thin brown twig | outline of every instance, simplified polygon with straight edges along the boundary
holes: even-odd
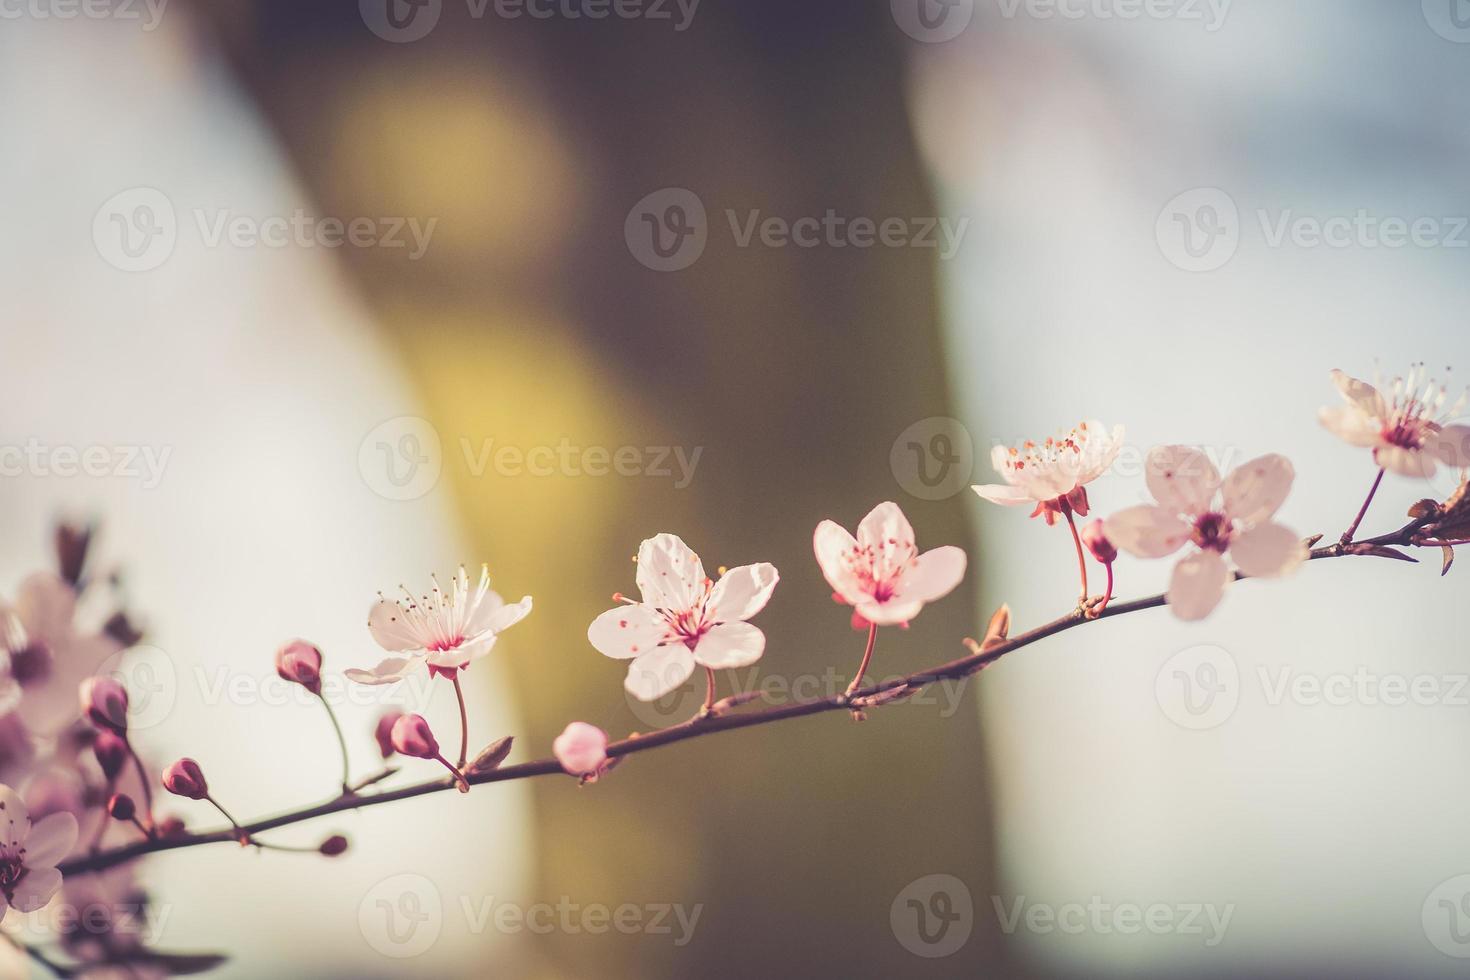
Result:
[[[936,682],[967,677],[1024,647],[1081,625],[1167,605],[1165,593],[1120,603],[1112,603],[1094,620],[1080,609],[972,655],[855,691],[741,714],[700,714],[680,724],[650,733],[636,735],[608,745],[607,756],[618,758],[703,736],[839,710],[851,710],[853,701],[900,688],[917,689]],[[455,788],[462,782],[478,785],[564,773],[556,759],[541,759],[456,778],[438,779],[366,795],[347,795],[316,805],[264,818],[240,827],[140,841],[73,859],[58,866],[63,875],[97,871],[156,852],[224,842],[238,842],[241,832],[251,835],[341,812],[414,798]],[[1420,517],[1396,531],[1352,544],[1337,543],[1311,550],[1309,561],[1365,555],[1364,548],[1420,546],[1417,536],[1430,520]],[[1236,580],[1248,578],[1237,572]]]

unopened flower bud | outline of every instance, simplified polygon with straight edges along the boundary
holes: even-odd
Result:
[[[188,758],[182,758],[169,765],[162,774],[162,784],[167,791],[173,794],[196,800],[204,799],[208,793],[208,787],[201,769],[195,760]]]
[[[57,525],[54,539],[60,575],[65,582],[74,587],[80,583],[89,547],[92,530],[89,526],[65,523]]]
[[[1083,528],[1080,535],[1084,544],[1095,558],[1103,564],[1110,564],[1117,559],[1118,553],[1116,548],[1106,535],[1105,526],[1103,520],[1094,520]]]
[[[300,684],[313,694],[321,696],[321,676],[322,654],[318,648],[303,640],[295,639],[282,646],[276,653],[275,661],[278,674],[281,678],[289,682]]]
[[[403,711],[389,710],[377,722],[374,734],[383,759],[388,759],[397,752],[392,741],[392,731],[396,722],[404,716]]]
[[[129,749],[124,739],[111,731],[104,730],[97,735],[93,745],[93,751],[106,780],[110,783],[118,777],[126,763],[129,755]]]
[[[126,732],[127,724],[128,696],[126,689],[114,678],[106,676],[89,677],[81,683],[79,691],[81,707],[89,721],[98,728],[121,735]]]
[[[348,841],[343,835],[333,835],[325,840],[319,847],[319,851],[324,855],[330,857],[338,856],[347,851],[348,847]]]
[[[136,815],[135,803],[131,797],[122,793],[114,793],[108,802],[108,813],[115,819],[121,821],[131,821]]]
[[[164,839],[176,838],[183,835],[186,830],[183,820],[175,815],[168,815],[157,821],[155,827],[158,836]]]
[[[390,738],[392,746],[397,752],[407,756],[425,759],[437,759],[440,754],[439,746],[428,723],[422,716],[415,714],[406,714],[396,720],[392,726]]]
[[[607,735],[601,729],[583,722],[573,722],[553,742],[553,753],[558,761],[569,774],[579,776],[595,775],[607,761],[606,749],[608,744]]]

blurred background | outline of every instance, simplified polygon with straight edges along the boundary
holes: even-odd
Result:
[[[702,692],[642,706],[622,695],[623,668],[586,644],[585,625],[631,585],[639,540],[679,532],[710,568],[770,560],[781,569],[759,668],[721,679],[723,690],[762,688],[773,703],[842,690],[863,646],[811,559],[810,531],[824,517],[851,527],[879,500],[900,502],[925,548],[958,542],[972,554],[966,583],[903,631],[883,630],[873,672],[882,678],[955,658],[1002,600],[1022,630],[1066,612],[1076,592],[1068,535],[977,500],[992,445],[1043,437],[1087,417],[1128,426],[1118,472],[1090,488],[1098,514],[1144,500],[1139,456],[1155,443],[1202,444],[1227,468],[1267,451],[1288,454],[1299,476],[1281,519],[1304,534],[1342,532],[1375,475],[1370,459],[1318,428],[1315,410],[1337,399],[1326,373],[1469,368],[1464,91],[1470,76],[1470,5],[1458,0],[811,0],[365,0],[349,3],[25,0],[0,11],[0,176],[11,218],[0,232],[0,328],[9,369],[0,391],[0,591],[46,563],[54,518],[96,519],[99,562],[114,570],[147,635],[116,667],[133,684],[138,746],[156,762],[192,754],[236,814],[264,815],[331,794],[337,760],[326,718],[273,682],[272,651],[296,634],[320,644],[333,671],[378,660],[362,618],[375,594],[486,561],[502,595],[534,595],[537,610],[466,675],[475,745],[514,733],[516,760],[542,757],[568,720],[586,719],[616,736],[682,721]],[[635,757],[593,788],[555,777],[421,799],[291,828],[281,839],[309,845],[338,830],[353,842],[342,859],[202,848],[141,863],[162,947],[228,952],[221,975],[615,977],[755,976],[1458,976],[1470,954],[1469,691],[1460,630],[1463,571],[1346,561],[1316,565],[1288,582],[1238,587],[1204,625],[1150,611],[1056,637],[974,678],[854,723],[834,714],[724,735]],[[359,771],[376,767],[372,725],[386,705],[412,705],[446,733],[457,723],[445,685],[335,694]],[[1454,475],[1423,483],[1390,477],[1365,529],[1395,529],[1410,502],[1454,490]],[[1163,589],[1169,564],[1121,561],[1124,596]],[[6,929],[44,943],[46,911]],[[590,927],[599,910],[625,910],[627,929]],[[190,824],[213,824],[206,808],[175,801]],[[1405,704],[1383,693],[1396,682],[1422,692]],[[88,470],[66,456],[103,446]]]

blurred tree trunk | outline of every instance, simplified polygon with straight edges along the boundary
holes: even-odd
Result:
[[[439,218],[422,259],[385,249],[345,249],[342,256],[379,318],[395,333],[445,444],[446,472],[474,537],[462,559],[487,558],[503,593],[536,595],[537,612],[496,650],[512,664],[525,720],[519,750],[540,755],[567,720],[585,718],[617,734],[653,726],[624,703],[621,666],[588,646],[584,628],[615,590],[633,591],[632,556],[641,538],[666,529],[679,533],[714,567],[773,560],[784,578],[760,624],[770,640],[760,675],[839,691],[858,661],[863,640],[833,603],[811,556],[810,533],[824,516],[851,527],[879,500],[899,500],[927,547],[970,540],[965,496],[929,504],[904,494],[887,462],[895,436],[916,420],[950,414],[931,249],[740,246],[728,215],[908,217],[935,215],[907,124],[901,36],[883,4],[707,1],[684,32],[672,22],[502,19],[447,1],[434,31],[415,43],[387,43],[366,30],[353,5],[245,1],[198,6],[218,23],[237,68],[280,134],[323,214]],[[712,738],[635,758],[593,789],[563,779],[537,783],[539,901],[704,904],[692,943],[678,949],[667,936],[553,935],[540,941],[537,973],[585,976],[971,976],[999,965],[985,759],[970,690],[952,718],[937,704],[883,708],[861,727],[838,714]],[[472,445],[671,446],[703,450],[687,489],[671,478],[477,473],[460,454],[462,436]],[[975,896],[975,933],[960,954],[920,960],[896,942],[889,907],[905,884],[931,872],[957,875]],[[655,272],[636,261],[623,237],[628,210],[648,193],[672,186],[695,192],[708,212],[708,246],[684,271]],[[883,630],[873,670],[878,677],[949,659],[984,621],[972,580],[905,630]],[[492,791],[443,805],[495,806]]]

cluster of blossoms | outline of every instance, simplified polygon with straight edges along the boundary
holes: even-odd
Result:
[[[155,770],[129,740],[129,694],[106,665],[141,638],[124,611],[106,604],[108,590],[85,576],[90,532],[66,526],[57,536],[58,571],[27,578],[11,604],[0,603],[0,782],[0,803],[0,910],[34,911],[61,893],[70,902],[115,908],[141,901],[130,863],[121,859],[157,847],[235,839],[241,846],[342,854],[348,841],[335,833],[311,848],[277,846],[234,818],[215,798],[200,762],[184,757]],[[1145,485],[1153,500],[1079,526],[1093,511],[1087,488],[1110,471],[1123,446],[1124,429],[1090,421],[1053,438],[995,450],[991,459],[1004,484],[973,488],[983,499],[1005,506],[1027,506],[1050,526],[1065,522],[1075,546],[1081,587],[1073,623],[1103,616],[1112,600],[1119,553],[1147,560],[1177,555],[1166,598],[1175,615],[1189,621],[1209,616],[1234,580],[1288,576],[1313,554],[1299,535],[1275,520],[1295,481],[1293,465],[1281,455],[1261,455],[1223,475],[1203,450],[1185,446],[1159,446],[1146,453]],[[305,639],[288,640],[275,653],[276,672],[321,700],[341,744],[341,793],[326,806],[300,812],[300,820],[369,804],[362,791],[396,774],[395,755],[430,761],[450,774],[437,788],[469,788],[493,777],[512,751],[509,737],[493,742],[472,759],[461,674],[493,649],[500,635],[532,613],[531,596],[509,604],[491,589],[487,568],[474,583],[461,567],[449,588],[377,600],[368,611],[367,631],[386,655],[373,668],[345,670],[347,679],[363,685],[390,685],[420,671],[453,687],[460,712],[459,748],[447,755],[425,716],[391,710],[374,727],[383,769],[354,781],[341,728],[322,688],[323,651]],[[750,622],[766,608],[781,578],[774,565],[758,561],[708,575],[699,556],[678,536],[662,532],[642,542],[636,557],[638,598],[621,596],[586,629],[589,643],[604,656],[628,663],[623,687],[632,698],[651,702],[679,689],[702,667],[707,695],[698,713],[666,732],[692,733],[752,698],[717,699],[717,671],[751,666],[765,655],[766,634]],[[1441,546],[1448,566],[1456,546],[1470,542],[1470,427],[1449,422],[1466,401],[1445,410],[1445,390],[1416,370],[1383,395],[1379,387],[1333,372],[1346,404],[1322,411],[1322,424],[1354,446],[1369,448],[1379,471],[1368,499],[1332,554],[1403,555],[1377,541],[1352,539],[1386,472],[1425,478],[1441,465],[1461,469],[1461,490],[1445,502],[1421,501],[1400,545]],[[903,627],[958,586],[967,570],[967,553],[951,545],[920,552],[913,527],[897,504],[884,501],[849,531],[829,519],[818,524],[811,539],[816,568],[867,642],[847,691],[830,704],[859,716],[904,688],[862,687],[881,626]],[[135,935],[105,928],[61,941],[75,974],[100,967],[157,976],[208,968],[220,960],[145,949]],[[552,742],[553,761],[521,765],[521,775],[562,771],[590,784],[638,747],[638,733],[615,745],[594,725],[576,720]],[[155,783],[179,800],[206,802],[228,822],[230,830],[192,836],[179,816],[154,808]],[[991,622],[972,669],[1007,642],[1011,612],[1003,606]],[[1087,553],[1106,568],[1107,588],[1098,596],[1088,586]]]

